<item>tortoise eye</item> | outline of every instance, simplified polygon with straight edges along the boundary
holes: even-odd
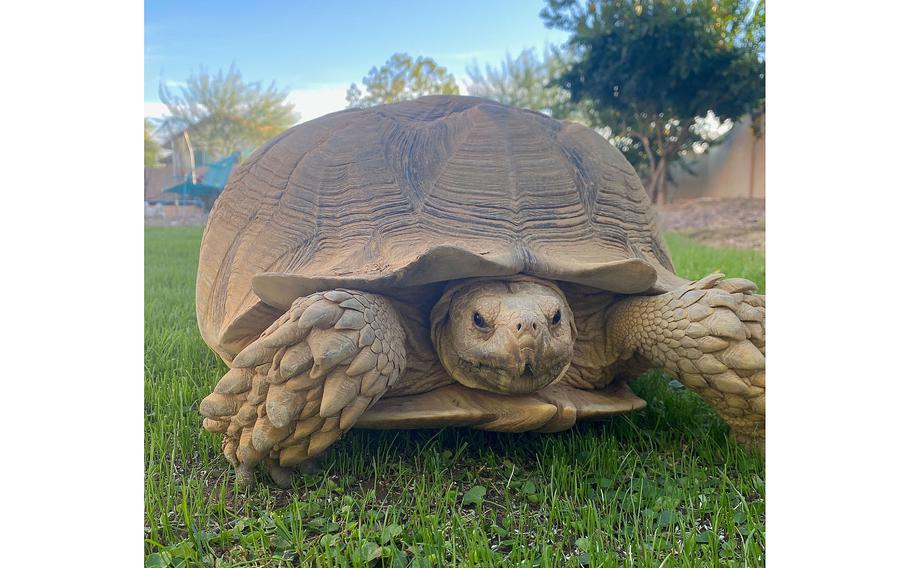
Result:
[[[478,312],[474,312],[473,317],[473,323],[479,328],[486,328],[486,322],[484,318]]]
[[[560,323],[561,319],[561,310],[558,309],[554,315],[553,316],[551,320],[552,325],[557,325]]]

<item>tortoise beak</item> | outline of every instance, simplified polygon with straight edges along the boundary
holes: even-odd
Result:
[[[547,324],[530,315],[524,315],[509,324],[514,338],[522,355],[528,352],[535,352],[539,350],[541,337],[541,328]]]
[[[520,385],[528,385],[537,384],[543,370],[540,361],[540,355],[543,350],[541,331],[546,323],[539,318],[526,314],[513,320],[509,326],[513,336],[514,344],[518,348],[512,369],[515,385],[523,391],[527,386],[523,387]]]

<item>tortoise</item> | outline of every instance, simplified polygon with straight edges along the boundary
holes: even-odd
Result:
[[[730,426],[738,441],[759,447],[764,443],[764,299],[751,281],[714,274],[693,282],[677,275],[658,229],[654,210],[633,167],[605,138],[587,127],[475,97],[431,96],[405,102],[340,111],[293,127],[263,145],[235,171],[210,214],[201,247],[196,290],[197,320],[203,339],[231,368],[199,406],[205,430],[223,434],[223,454],[235,467],[238,481],[249,482],[258,463],[266,466],[277,484],[287,487],[295,467],[308,465],[351,428],[430,428],[457,426],[499,431],[554,432],[570,428],[579,420],[599,419],[645,406],[626,383],[651,367],[662,368],[703,397]]]

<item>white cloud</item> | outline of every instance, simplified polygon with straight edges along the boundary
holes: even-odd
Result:
[[[347,105],[345,97],[348,85],[344,84],[329,84],[310,88],[293,90],[289,92],[287,99],[295,105],[295,110],[298,114],[301,122],[305,122],[312,119],[317,118],[326,114],[345,109]]]
[[[144,104],[144,116],[147,118],[163,118],[169,114],[166,105],[160,102],[152,102],[146,101]]]

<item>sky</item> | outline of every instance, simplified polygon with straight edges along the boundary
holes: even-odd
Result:
[[[160,83],[176,88],[201,66],[213,72],[235,63],[245,81],[275,82],[279,88],[287,89],[302,122],[346,107],[345,92],[352,82],[360,83],[372,66],[380,66],[395,52],[434,58],[461,82],[467,78],[465,68],[474,61],[498,66],[507,52],[516,55],[524,48],[535,48],[539,55],[546,44],[562,44],[569,34],[546,28],[539,14],[545,2],[536,0],[384,1],[256,1],[182,2],[145,0],[145,116],[159,117],[166,111],[157,94]]]

